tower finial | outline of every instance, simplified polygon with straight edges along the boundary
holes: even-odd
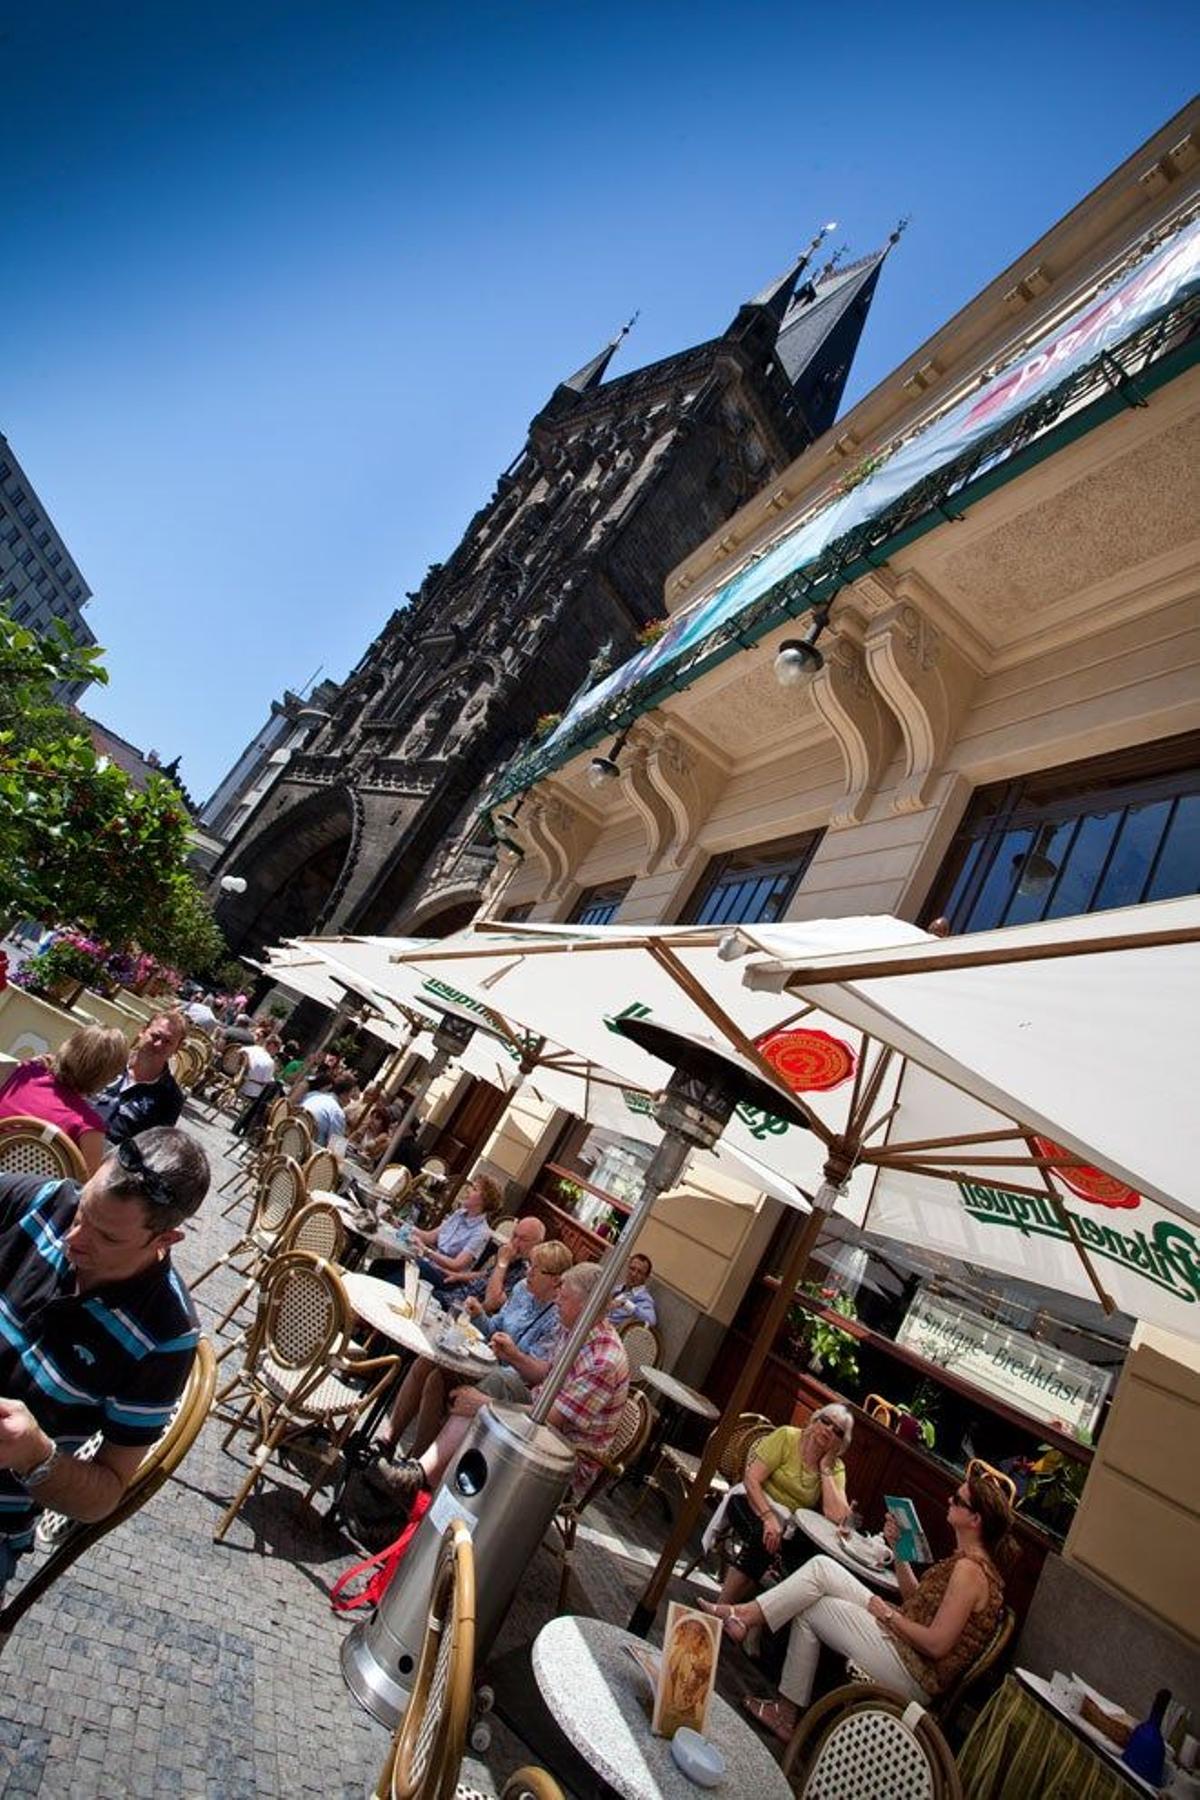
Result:
[[[894,246],[899,240],[911,222],[911,214],[902,216],[888,238],[888,246]]]

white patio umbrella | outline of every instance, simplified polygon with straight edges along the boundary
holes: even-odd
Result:
[[[524,1023],[598,1056],[600,1031],[659,1026],[694,1035],[699,1020],[774,1079],[784,1076],[808,1112],[811,1131],[771,1131],[764,1116],[730,1123],[728,1140],[749,1124],[760,1134],[750,1152],[805,1190],[819,1181],[814,1214],[799,1234],[760,1336],[731,1396],[726,1419],[741,1409],[819,1235],[822,1210],[835,1204],[882,1233],[901,1175],[908,1179],[906,1237],[920,1236],[923,1216],[913,1182],[970,1178],[986,1195],[1008,1191],[1008,1220],[1024,1237],[1020,1274],[1079,1292],[1085,1281],[1110,1308],[1114,1303],[1088,1254],[1108,1255],[1104,1277],[1135,1314],[1199,1336],[1200,1264],[1182,1169],[1195,1167],[1195,1142],[1170,1166],[1147,1149],[1189,1112],[1191,1094],[1180,1064],[1200,999],[1196,950],[1200,924],[1196,903],[1184,902],[1095,919],[1032,928],[1034,946],[1005,931],[968,959],[969,946],[930,940],[895,921],[847,920],[739,932],[747,962],[723,962],[713,935],[682,931],[531,939],[511,932],[491,945],[447,942],[410,960],[428,975],[433,968]],[[936,1023],[895,1019],[885,1000],[865,1011],[865,997],[836,980],[838,956],[847,971],[868,971],[889,959],[909,969],[1027,966],[1011,1028],[1037,1044],[1036,1067],[1047,1081],[1056,1067],[1052,1109],[1021,1070],[1020,1038],[994,1070],[987,1040],[994,1021],[981,981],[942,1002]],[[1078,1219],[1066,1204],[1054,1170],[1092,1187],[1103,1177],[1142,1197],[1148,1234]],[[651,1616],[722,1446],[719,1427],[638,1615],[641,1624]],[[1130,1084],[1119,1058],[1097,1053],[1114,1015],[1125,1044],[1166,1032],[1142,1079]],[[664,1076],[620,1044],[606,1052],[611,1066],[649,1085]],[[1012,1256],[976,1230],[969,1255],[1007,1269]],[[942,1052],[935,1033],[957,1017],[957,1051]],[[782,951],[796,973],[780,968],[782,941],[803,932],[809,948]],[[1155,1271],[1132,1292],[1128,1280],[1142,1265]],[[828,979],[808,982],[799,977],[820,963]],[[1061,1079],[1075,1057],[1087,1075]],[[1114,985],[1121,994],[1116,1016],[1107,1004]],[[1075,959],[1082,965],[1078,979],[1061,973]],[[1121,1108],[1127,1116],[1119,1133],[1110,1123]],[[1080,1089],[1094,1083],[1085,1107]]]
[[[411,1026],[386,1000],[365,994],[348,981],[339,982],[329,965],[315,957],[307,957],[286,948],[268,950],[265,960],[243,959],[281,987],[302,998],[311,999],[335,1012],[357,999],[367,999],[372,1010],[357,1020],[360,1027],[394,1048],[404,1048],[411,1034]]]

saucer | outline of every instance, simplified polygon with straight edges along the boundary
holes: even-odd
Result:
[[[680,1727],[671,1739],[671,1756],[686,1777],[699,1786],[710,1788],[718,1786],[726,1776],[726,1764],[720,1751],[704,1736],[688,1727]]]

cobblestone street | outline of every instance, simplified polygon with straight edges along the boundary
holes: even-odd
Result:
[[[386,1749],[386,1733],[362,1712],[343,1686],[337,1653],[347,1626],[331,1612],[326,1592],[334,1579],[359,1553],[349,1539],[302,1507],[298,1483],[278,1467],[248,1503],[222,1546],[213,1544],[212,1532],[243,1465],[244,1447],[222,1454],[220,1426],[211,1418],[183,1467],[146,1509],[83,1557],[20,1623],[0,1657],[0,1793],[5,1797],[182,1796],[221,1800],[254,1795],[368,1795]],[[598,1515],[580,1549],[571,1608],[623,1621],[653,1559],[651,1549],[617,1541],[629,1531],[627,1503],[618,1498],[611,1515]],[[496,1650],[528,1643],[552,1613],[558,1564],[543,1550],[534,1558]],[[244,1214],[221,1220],[224,1197],[213,1194],[177,1259],[185,1275],[199,1271],[216,1255]],[[468,1761],[463,1775],[495,1790],[525,1756],[518,1742],[499,1726],[485,1761]],[[184,1122],[200,1136],[213,1158],[216,1185],[227,1175],[225,1127],[208,1125],[190,1107]],[[232,1297],[232,1282],[223,1274],[202,1286],[197,1299],[206,1329]],[[662,1529],[653,1507],[632,1524]]]

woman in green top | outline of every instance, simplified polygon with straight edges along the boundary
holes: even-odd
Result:
[[[726,1517],[740,1546],[727,1571],[717,1604],[734,1605],[746,1599],[776,1562],[791,1574],[816,1548],[801,1531],[783,1538],[785,1521],[776,1507],[789,1513],[805,1507],[817,1510],[838,1525],[850,1511],[846,1496],[843,1454],[852,1437],[853,1419],[848,1407],[834,1402],[815,1411],[804,1427],[782,1426],[754,1445],[743,1476],[745,1493],[730,1495]]]

